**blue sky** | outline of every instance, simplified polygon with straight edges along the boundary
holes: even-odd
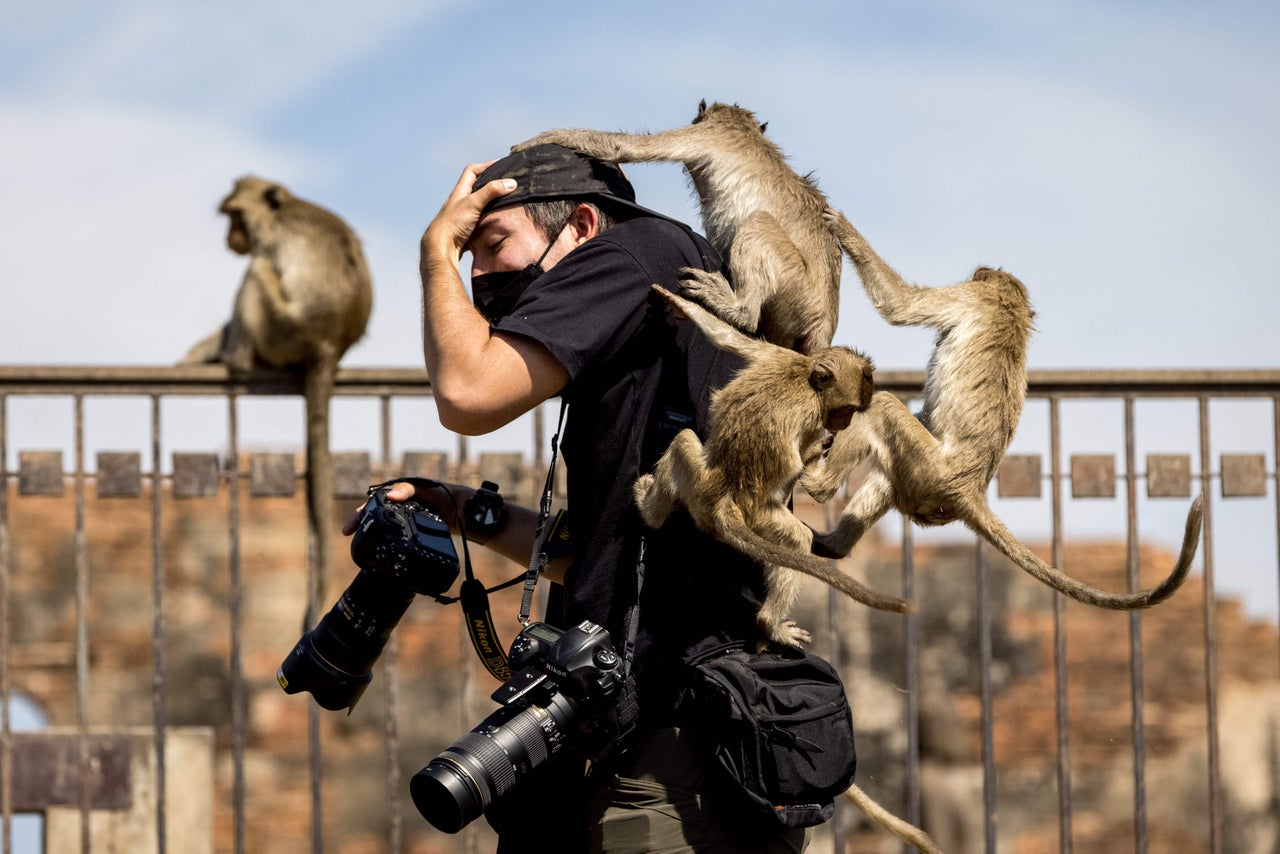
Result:
[[[241,173],[272,177],[344,216],[364,239],[376,287],[369,335],[346,357],[348,366],[419,366],[417,239],[466,163],[502,155],[508,145],[554,125],[654,131],[689,122],[700,98],[738,102],[769,122],[769,134],[907,279],[927,284],[957,282],[979,264],[1003,266],[1028,284],[1038,315],[1031,368],[1278,367],[1275,326],[1280,309],[1280,91],[1280,8],[1259,2],[901,2],[560,4],[259,2],[206,4],[118,1],[10,4],[0,42],[0,363],[169,364],[226,318],[244,263],[225,249],[217,202]],[[858,346],[886,369],[923,368],[933,341],[927,331],[889,328],[874,314],[847,268],[838,342]],[[643,203],[696,222],[696,209],[678,166],[629,166]],[[1271,448],[1267,412],[1257,433],[1241,433],[1241,451]],[[351,447],[355,430],[335,424],[335,448]],[[1159,523],[1175,542],[1181,508]],[[16,405],[11,429],[27,429]]]
[[[416,239],[465,163],[502,154],[508,144],[552,125],[652,131],[688,122],[700,98],[737,102],[755,111],[800,171],[813,171],[829,196],[908,279],[936,285],[958,280],[979,263],[1002,265],[1027,282],[1039,313],[1032,367],[1273,366],[1280,352],[1269,327],[1280,311],[1280,251],[1268,231],[1280,221],[1280,66],[1276,12],[1260,4],[813,3],[780,9],[778,3],[512,6],[492,3],[218,3],[23,3],[0,39],[0,178],[4,199],[6,303],[0,326],[0,362],[168,363],[226,314],[242,263],[223,248],[215,204],[239,173],[274,177],[348,218],[366,241],[378,291],[369,338],[349,354],[350,364],[416,364]],[[869,350],[884,368],[922,365],[930,344],[928,333],[886,329],[850,286],[839,338]],[[630,169],[645,201],[696,221],[696,213],[678,167],[647,166]],[[147,333],[119,338],[115,318]]]

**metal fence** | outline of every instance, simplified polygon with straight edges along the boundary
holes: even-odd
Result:
[[[14,505],[31,497],[61,495],[69,486],[74,634],[70,740],[60,740],[60,804],[78,809],[80,851],[100,850],[92,817],[109,800],[110,748],[98,731],[108,716],[90,707],[92,664],[90,556],[85,520],[93,483],[98,497],[116,495],[149,501],[151,684],[150,706],[155,773],[152,850],[172,849],[166,757],[172,723],[165,704],[172,689],[165,651],[175,640],[166,636],[165,502],[186,497],[214,497],[226,508],[226,612],[229,623],[227,721],[215,740],[232,771],[225,809],[232,819],[218,846],[237,853],[257,847],[245,829],[255,807],[246,797],[246,757],[251,755],[242,625],[245,497],[290,495],[296,478],[291,453],[242,452],[241,406],[250,398],[298,396],[298,379],[284,372],[234,381],[220,368],[99,368],[0,366],[0,600],[0,694],[7,700],[17,689],[13,670],[14,570]],[[1040,371],[1031,373],[1027,414],[993,489],[995,499],[1037,498],[1049,507],[1047,530],[1054,565],[1061,565],[1066,536],[1063,509],[1093,497],[1116,497],[1107,510],[1126,545],[1128,583],[1138,589],[1139,507],[1147,500],[1205,495],[1204,535],[1197,560],[1204,587],[1203,635],[1207,851],[1228,852],[1223,799],[1216,592],[1221,582],[1240,587],[1229,573],[1219,578],[1220,555],[1229,550],[1214,535],[1248,497],[1268,505],[1267,524],[1250,528],[1248,548],[1270,566],[1270,591],[1280,576],[1277,458],[1280,454],[1280,371],[1262,371]],[[374,402],[372,450],[335,454],[339,493],[349,496],[371,481],[411,471],[472,478],[481,462],[462,438],[444,453],[419,453],[393,433],[392,403],[431,397],[425,371],[403,369],[345,369],[339,373],[334,403],[350,398]],[[371,849],[395,852],[474,849],[491,838],[474,834],[422,839],[416,826],[406,827],[400,753],[405,732],[420,720],[399,704],[400,663],[394,642],[377,666],[386,676],[377,737],[385,745],[386,831]],[[983,851],[996,851],[999,837],[987,551],[975,550],[982,778]],[[52,785],[30,777],[31,762],[48,761],[50,745],[12,730],[7,701],[0,722],[0,805],[4,854],[12,851],[11,820],[14,812],[40,811]],[[1132,840],[1117,840],[1115,850],[1148,851],[1148,792],[1142,612],[1127,614],[1132,742]],[[1067,709],[1068,645],[1063,626],[1066,602],[1055,594],[1053,655],[1056,756],[1058,848],[1073,849],[1073,795],[1070,728]],[[143,451],[100,451],[91,467],[85,438],[104,426],[85,418],[86,399],[128,397],[147,401],[150,415],[149,448]],[[903,817],[920,824],[923,794],[918,706],[920,631],[915,614],[902,621],[906,793]],[[171,401],[193,395],[222,401],[226,444],[208,452],[171,452],[162,411]],[[44,398],[70,401],[69,466],[58,449],[14,447],[10,436],[22,432],[14,401]],[[1064,444],[1064,409],[1080,404],[1115,408],[1117,453],[1073,453]],[[309,838],[290,841],[318,852],[326,845],[326,797],[321,712],[308,701]],[[1139,410],[1170,401],[1193,412],[1171,427],[1160,409],[1153,432],[1185,451],[1140,455]],[[538,479],[547,442],[540,410],[522,422],[529,452],[500,460]],[[902,524],[901,581],[905,595],[918,594],[913,529]],[[919,372],[879,371],[876,385],[910,399],[924,379]],[[840,820],[814,843],[842,852],[852,841],[850,820]],[[1237,404],[1247,404],[1249,420],[1265,407],[1270,418],[1241,436]],[[462,659],[457,690],[472,695],[475,663]],[[1272,792],[1272,820],[1280,827],[1280,793]],[[1280,662],[1280,644],[1253,653]],[[1275,601],[1253,606],[1274,614]],[[1226,447],[1216,440],[1219,432],[1232,436]]]

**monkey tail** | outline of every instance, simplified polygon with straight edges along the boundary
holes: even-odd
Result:
[[[332,528],[334,482],[329,442],[329,406],[336,375],[337,359],[322,357],[306,367],[304,383],[306,430],[306,477],[308,524],[308,550],[307,601],[304,619],[304,632],[313,627],[323,612],[326,582],[332,563]]]
[[[718,502],[714,512],[714,520],[719,538],[736,549],[762,562],[793,569],[820,579],[856,601],[877,609],[899,613],[908,613],[914,610],[914,604],[908,600],[883,594],[870,589],[848,574],[840,571],[828,560],[783,547],[760,536],[747,525],[740,508],[731,499]]]
[[[984,501],[975,501],[967,509],[966,524],[1030,574],[1054,589],[1082,603],[1115,610],[1147,609],[1171,596],[1183,583],[1197,550],[1203,518],[1203,494],[1194,500],[1188,514],[1180,553],[1174,568],[1167,578],[1155,587],[1127,594],[1106,592],[1070,577],[1041,559],[1012,534]]]
[[[861,788],[854,784],[844,793],[847,800],[863,812],[876,824],[886,831],[924,854],[942,854],[931,836],[917,827],[891,813],[867,795]]]

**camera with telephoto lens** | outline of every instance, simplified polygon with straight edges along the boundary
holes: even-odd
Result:
[[[566,631],[541,623],[530,624],[513,640],[508,659],[514,673],[491,697],[503,705],[414,775],[410,784],[412,799],[425,820],[441,831],[455,833],[485,812],[527,775],[566,745],[590,758],[598,760],[623,740],[634,722],[634,708],[629,691],[623,691],[623,666],[606,630],[587,620]]]
[[[328,710],[352,709],[372,679],[372,668],[393,630],[416,594],[438,596],[450,587],[459,574],[459,563],[448,526],[439,515],[416,500],[389,501],[384,488],[374,488],[363,510],[351,542],[351,556],[360,570],[333,607],[312,630],[303,635],[278,669],[277,680],[287,694],[309,691],[320,706]]]

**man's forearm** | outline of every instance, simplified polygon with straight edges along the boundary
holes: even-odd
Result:
[[[435,393],[450,400],[460,393],[458,386],[472,384],[477,374],[474,362],[483,351],[490,334],[488,323],[471,304],[457,267],[458,259],[446,250],[424,244],[420,264],[423,293],[423,318],[422,327],[424,358]]]

